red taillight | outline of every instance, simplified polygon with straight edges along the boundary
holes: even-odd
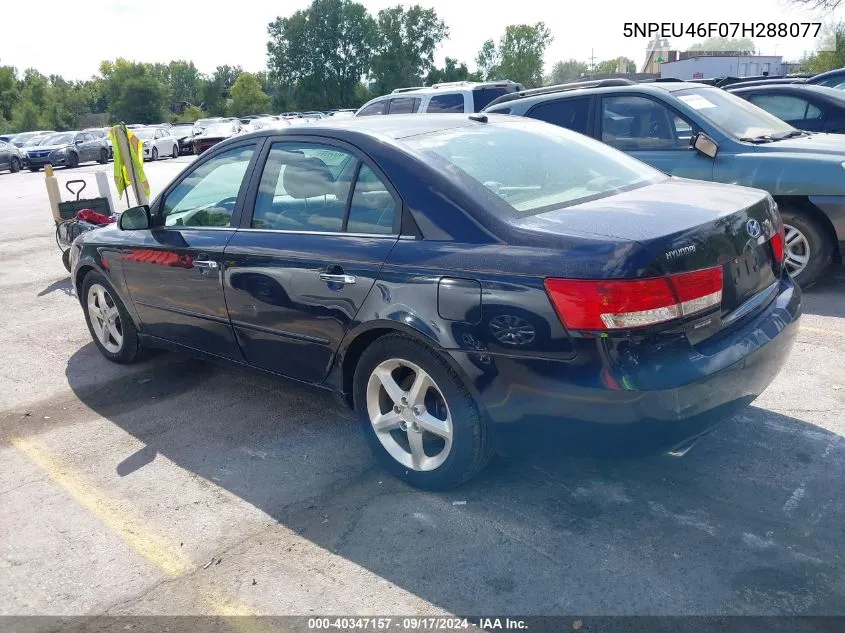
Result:
[[[701,270],[662,277],[632,280],[579,280],[550,278],[545,280],[545,286],[560,319],[569,330],[607,330],[643,327],[677,319],[719,305],[721,301],[723,280],[721,266]]]
[[[771,238],[771,244],[775,258],[778,263],[782,263],[784,258],[785,238],[785,228],[782,224],[780,228]]]

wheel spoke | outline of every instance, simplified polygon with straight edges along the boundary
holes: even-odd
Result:
[[[420,469],[426,457],[424,450],[422,433],[416,432],[409,429],[407,433],[411,455],[412,463],[415,469]]]
[[[390,399],[396,404],[400,404],[405,394],[404,390],[397,384],[393,377],[391,372],[383,368],[378,368],[375,373]]]
[[[420,415],[415,416],[417,422],[422,429],[440,437],[446,439],[451,438],[451,425],[446,421],[441,420],[426,411]]]
[[[808,260],[807,256],[795,253],[790,252],[787,257],[788,261],[789,261],[797,265],[801,265],[802,266],[806,264]]]
[[[116,324],[110,322],[106,322],[106,329],[115,343],[120,346],[122,340],[122,336],[119,330],[117,329]]]
[[[100,341],[105,345],[109,345],[110,341],[110,337],[109,326],[106,320],[99,321],[100,331]]]
[[[117,318],[118,314],[118,310],[115,304],[105,309],[103,316],[108,319],[113,321]]]
[[[413,384],[409,390],[408,401],[411,406],[424,406],[425,397],[429,389],[434,384],[430,376],[421,370],[416,374]]]
[[[400,415],[392,410],[386,413],[383,413],[376,417],[372,422],[373,428],[378,432],[387,432],[399,427],[402,420]]]

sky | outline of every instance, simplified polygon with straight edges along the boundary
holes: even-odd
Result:
[[[210,73],[220,64],[239,65],[249,72],[266,68],[267,24],[278,17],[308,6],[309,0],[270,2],[266,0],[239,0],[235,2],[183,0],[78,0],[72,3],[59,0],[15,0],[4,6],[2,36],[0,40],[0,64],[16,66],[19,71],[32,66],[47,75],[56,73],[68,79],[85,79],[97,73],[100,60],[121,57],[144,62],[166,62],[176,59],[192,60],[201,72]],[[497,41],[508,24],[545,22],[554,37],[545,57],[547,73],[554,62],[571,58],[587,61],[595,55],[595,62],[624,55],[642,65],[648,38],[625,38],[622,31],[626,22],[716,23],[721,22],[831,22],[845,18],[845,6],[828,15],[806,11],[787,0],[667,0],[603,0],[599,2],[541,0],[360,0],[374,16],[378,10],[400,3],[433,7],[450,29],[450,37],[440,45],[435,58],[439,65],[446,56],[455,57],[473,69],[475,56],[486,38]],[[796,60],[817,46],[812,38],[755,39],[760,54],[783,55],[786,61]],[[670,39],[671,47],[683,50],[695,42],[697,38]]]

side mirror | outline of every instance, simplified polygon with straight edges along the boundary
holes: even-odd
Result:
[[[703,133],[698,133],[692,137],[692,146],[702,154],[711,158],[715,158],[718,151],[718,145],[709,137]]]
[[[81,139],[76,139],[74,142],[75,145],[79,145],[83,144],[84,141]]]
[[[122,212],[119,218],[118,225],[121,230],[146,230],[150,228],[151,222],[150,208],[146,205],[143,205],[130,208]]]

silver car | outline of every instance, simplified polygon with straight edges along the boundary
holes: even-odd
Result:
[[[20,151],[12,142],[0,141],[0,171],[7,169],[13,173],[19,172],[23,164],[23,157]]]

